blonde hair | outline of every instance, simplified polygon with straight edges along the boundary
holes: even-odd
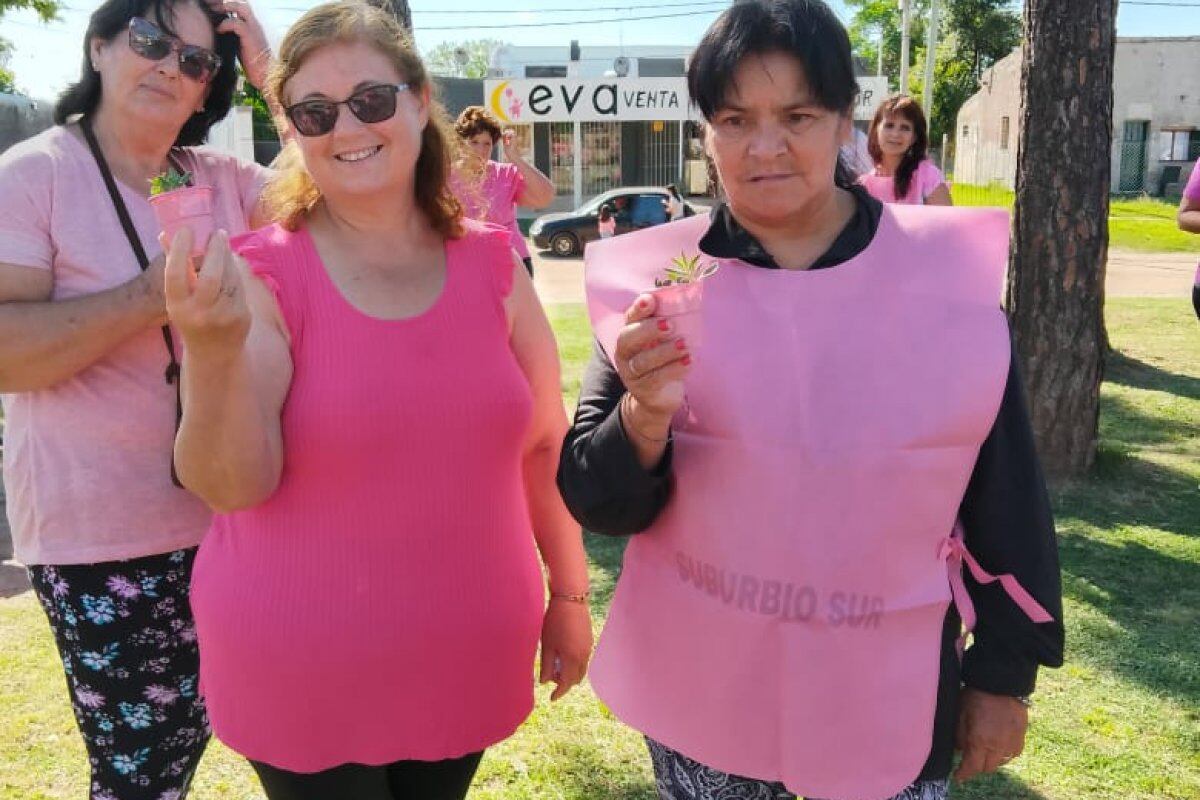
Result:
[[[322,48],[333,43],[357,42],[366,43],[390,59],[404,80],[417,92],[434,88],[408,33],[388,13],[362,2],[328,2],[313,8],[302,16],[285,35],[267,80],[266,94],[279,108],[284,106],[284,87],[309,57]],[[423,132],[415,173],[415,202],[433,227],[445,238],[457,238],[462,235],[462,208],[448,188],[448,177],[454,151],[453,136],[444,108],[434,98],[430,103],[428,123]],[[263,201],[268,214],[288,230],[296,230],[322,199],[322,195],[305,166],[298,145],[289,140],[273,165],[276,172],[264,190]]]

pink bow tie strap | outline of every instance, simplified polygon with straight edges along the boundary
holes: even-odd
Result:
[[[984,570],[978,562],[965,547],[960,524],[956,524],[954,532],[944,540],[939,550],[939,558],[947,562],[948,571],[953,599],[963,621],[964,632],[957,642],[960,658],[964,647],[966,634],[974,630],[976,622],[976,613],[963,579],[962,566],[966,564],[976,582],[983,585],[998,581],[1009,596],[1034,623],[1052,622],[1053,618],[1011,574],[993,575]]]

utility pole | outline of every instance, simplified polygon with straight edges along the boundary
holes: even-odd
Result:
[[[884,76],[884,57],[885,35],[885,26],[881,23],[879,26],[879,43],[878,48],[877,71],[876,75],[880,76]]]
[[[927,119],[932,118],[933,108],[933,89],[937,42],[938,38],[938,0],[930,0],[930,14],[929,25],[926,37],[927,46],[923,92],[923,110]]]
[[[899,92],[908,93],[908,84],[910,57],[911,0],[899,0],[902,12],[900,69],[899,84]]]

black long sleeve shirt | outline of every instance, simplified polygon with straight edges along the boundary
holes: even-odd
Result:
[[[998,584],[978,585],[967,572],[965,581],[978,615],[972,643],[960,664],[955,646],[961,623],[955,607],[948,608],[943,629],[938,697],[931,751],[919,779],[939,779],[948,776],[952,763],[958,694],[962,684],[993,693],[1020,696],[1033,692],[1039,665],[1061,666],[1064,639],[1057,543],[1050,505],[1033,440],[1015,351],[998,415],[980,451],[960,507],[966,547],[989,573],[1011,573],[1056,620],[1038,625],[1027,618]],[[558,476],[559,487],[572,514],[590,532],[623,536],[643,531],[653,523],[673,492],[670,443],[660,463],[652,471],[642,468],[616,410],[626,388],[598,341],[584,376],[574,424],[565,441]],[[779,269],[778,264],[754,237],[738,224],[726,205],[718,204],[713,210],[710,227],[700,242],[700,250],[711,257],[736,258],[765,269]],[[883,205],[855,186],[856,212],[832,246],[809,269],[834,268],[862,252],[873,241]]]

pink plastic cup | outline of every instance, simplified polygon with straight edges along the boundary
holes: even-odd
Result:
[[[702,343],[701,309],[703,292],[703,282],[685,284],[675,284],[654,289],[650,293],[656,298],[655,316],[668,319],[672,323],[674,336],[684,339],[689,351],[695,352]]]
[[[168,244],[178,231],[186,227],[191,229],[193,237],[192,257],[200,257],[205,253],[208,241],[214,229],[213,207],[214,203],[213,188],[205,186],[197,186],[178,189],[150,197],[149,201]]]

